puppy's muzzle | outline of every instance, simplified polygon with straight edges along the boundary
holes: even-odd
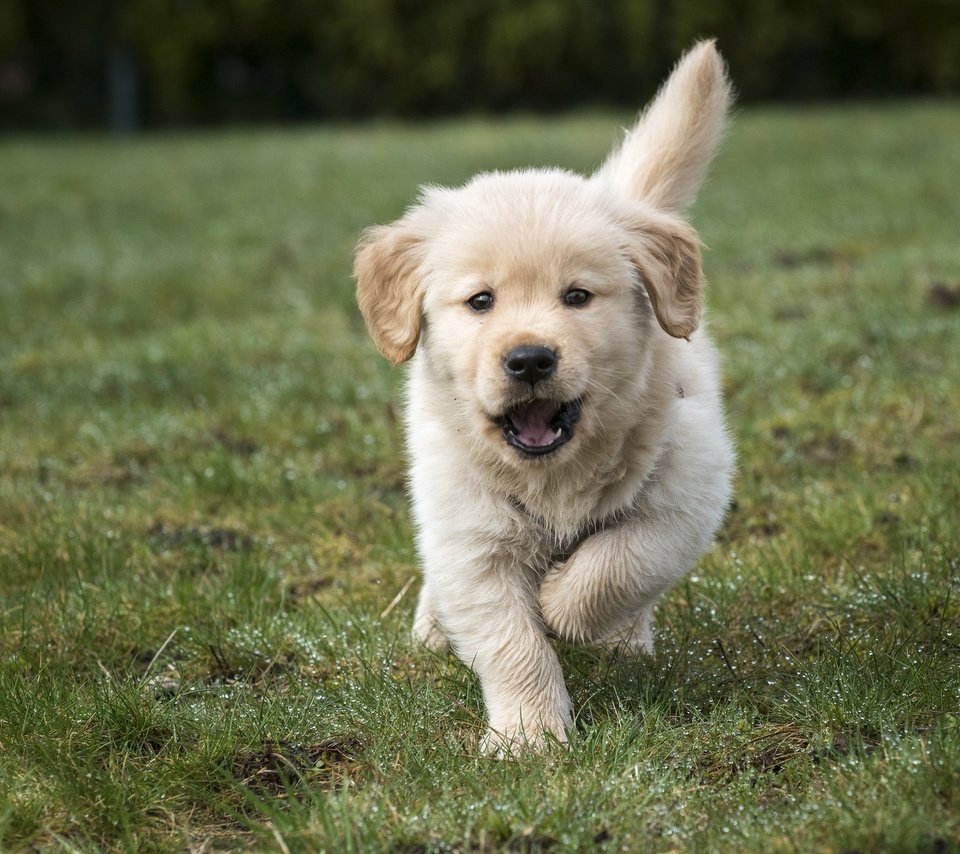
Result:
[[[535,387],[537,383],[547,379],[555,373],[558,357],[553,350],[544,346],[530,346],[517,347],[508,352],[503,362],[503,368],[508,377]]]
[[[498,419],[505,441],[525,457],[545,457],[556,451],[573,437],[574,426],[580,417],[582,403],[581,399],[559,402],[542,399],[534,399],[513,407]]]

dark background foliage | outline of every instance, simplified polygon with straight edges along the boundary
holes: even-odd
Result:
[[[419,116],[512,109],[554,110],[586,104],[633,106],[649,94],[685,47],[698,37],[715,36],[731,66],[742,100],[810,99],[956,93],[960,86],[960,0],[728,0],[265,0],[0,0],[0,128],[139,127],[310,120],[381,115]]]

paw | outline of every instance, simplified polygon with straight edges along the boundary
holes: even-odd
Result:
[[[543,620],[548,628],[564,639],[574,642],[596,644],[608,648],[615,648],[632,655],[652,652],[653,645],[651,628],[652,600],[641,591],[639,583],[634,576],[639,574],[636,568],[611,563],[607,542],[598,535],[584,542],[579,550],[544,576],[539,589],[539,598]]]
[[[540,722],[536,725],[525,725],[518,723],[490,727],[481,739],[479,748],[482,755],[500,759],[516,758],[526,753],[541,753],[553,743],[567,743],[567,723],[558,718],[549,725]]]
[[[576,592],[570,582],[573,577],[571,564],[575,557],[545,574],[539,589],[539,598],[542,616],[547,627],[561,637],[573,641],[584,641],[590,639],[593,629],[586,617]]]
[[[432,612],[427,610],[422,612],[418,609],[412,629],[412,634],[415,641],[421,644],[431,651],[441,653],[449,650],[449,640]]]

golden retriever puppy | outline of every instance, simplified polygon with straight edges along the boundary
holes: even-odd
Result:
[[[458,189],[429,187],[399,221],[367,230],[355,254],[358,303],[378,350],[396,364],[410,360],[405,410],[411,487],[424,580],[412,630],[431,649],[451,647],[479,676],[489,717],[483,749],[494,753],[543,744],[547,735],[563,741],[572,723],[571,702],[549,636],[646,652],[652,649],[651,617],[656,599],[708,550],[728,504],[734,455],[724,424],[717,356],[701,323],[704,289],[698,234],[678,216],[693,200],[722,134],[732,90],[714,43],[701,42],[685,55],[620,148],[588,179],[556,168],[481,174]]]

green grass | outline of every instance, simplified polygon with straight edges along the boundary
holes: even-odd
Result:
[[[461,665],[414,649],[407,636],[416,586],[397,407],[400,374],[376,356],[353,306],[349,253],[362,226],[397,216],[422,182],[457,183],[479,169],[539,163],[589,170],[603,156],[625,116],[150,137],[125,143],[92,139],[0,141],[0,849],[151,850],[252,846],[276,850],[943,851],[960,849],[960,306],[960,107],[952,103],[741,113],[693,216],[708,246],[711,325],[724,355],[730,418],[741,449],[737,499],[716,549],[662,602],[657,655],[636,664],[570,646],[560,650],[579,717],[571,745],[511,763],[478,756],[483,714],[477,682]]]

